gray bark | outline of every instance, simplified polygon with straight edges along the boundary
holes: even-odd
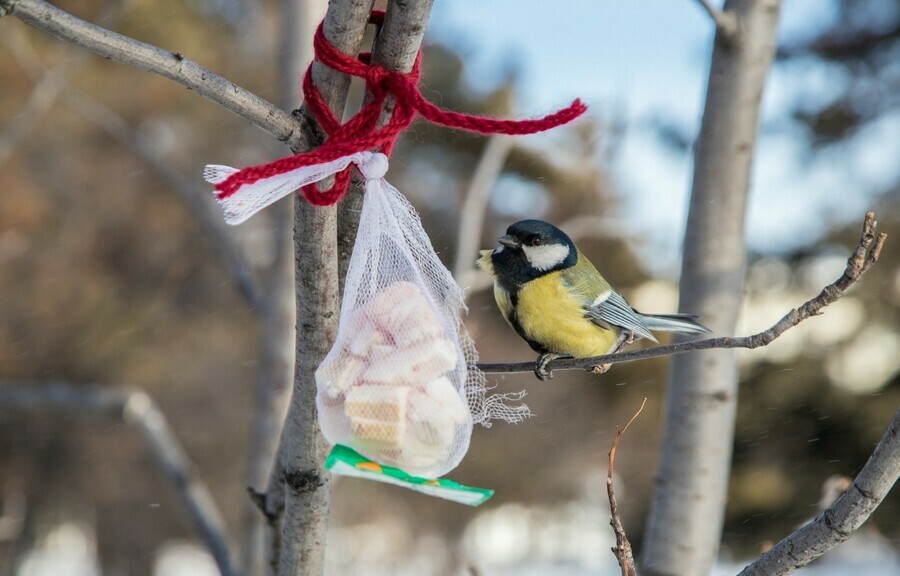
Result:
[[[288,575],[321,575],[324,571],[324,555],[329,513],[330,479],[321,467],[328,448],[317,423],[314,372],[335,340],[339,313],[336,226],[337,207],[314,207],[303,201],[296,201],[294,222],[296,299],[296,354],[293,391],[269,485],[263,503],[270,526],[268,541],[269,566],[273,573]],[[325,36],[337,49],[346,54],[356,54],[359,50],[373,0],[333,0],[329,6],[323,28]],[[314,83],[336,117],[342,117],[350,80],[346,75],[327,68],[316,61],[312,69]],[[312,148],[324,141],[324,135],[304,106],[297,115],[304,128],[303,146],[294,148],[295,152]]]
[[[388,4],[384,24],[373,45],[373,61],[388,70],[400,72],[409,72],[412,68],[423,38],[428,18],[433,4],[433,0],[398,0]],[[355,239],[362,207],[362,182],[354,181],[348,192],[339,204],[338,240],[339,254],[339,275],[341,292]],[[393,99],[389,97],[386,101],[380,116],[379,125],[383,125],[388,120],[393,109]]]
[[[295,205],[295,236],[297,308],[297,340],[294,388],[287,419],[282,433],[281,452],[285,501],[280,558],[278,573],[285,575],[319,575],[324,573],[324,557],[330,502],[330,476],[321,468],[329,448],[318,425],[315,400],[316,392],[314,373],[335,340],[339,313],[336,231],[337,207],[316,207],[299,200]]]
[[[342,241],[338,244],[337,207],[319,208],[302,201],[296,203],[295,238],[297,269],[297,351],[294,391],[280,444],[278,470],[271,480],[284,488],[272,490],[272,482],[266,500],[267,513],[278,525],[279,496],[284,500],[280,543],[273,541],[273,551],[280,546],[278,574],[322,574],[328,518],[330,477],[321,468],[328,448],[316,421],[314,372],[334,342],[337,330],[340,282],[347,269],[338,270],[338,249],[345,263],[352,248],[359,213],[345,210],[353,205],[353,197],[342,203]],[[393,70],[409,70],[420,46],[431,4],[430,0],[389,3],[384,25],[373,49],[375,62]],[[351,2],[332,0],[324,24],[325,37],[344,54],[357,53],[372,2]],[[313,80],[336,117],[341,118],[350,79],[317,63],[313,63]],[[324,135],[304,107],[297,114],[310,137],[308,144],[320,143]]]
[[[745,209],[762,92],[775,50],[775,39],[780,5],[779,0],[727,0],[724,11],[735,16],[737,25],[733,35],[717,30],[702,124],[696,145],[692,194],[685,236],[679,310],[699,315],[703,322],[717,334],[733,334],[742,296],[745,258],[744,233]],[[703,351],[673,359],[667,386],[666,408],[660,462],[643,547],[642,574],[692,576],[709,573],[717,554],[727,494],[737,397],[738,375],[735,350]]]
[[[864,467],[845,493],[830,507],[812,521],[782,540],[741,572],[739,576],[780,576],[791,574],[846,540],[863,524],[879,505],[900,477],[900,411],[899,409]]]
[[[292,232],[293,201],[282,201],[267,209],[267,216],[271,218],[273,261],[264,273],[268,306],[259,310],[261,324],[260,331],[258,380],[256,384],[254,418],[249,442],[247,479],[249,488],[265,486],[275,458],[284,412],[291,387],[295,336],[293,320],[296,316],[293,292]],[[279,0],[279,40],[277,56],[278,80],[278,104],[282,109],[291,110],[299,107],[301,98],[300,85],[302,77],[313,58],[313,35],[326,10],[326,0]],[[263,574],[265,570],[265,522],[256,503],[248,498],[245,506],[243,523],[242,568],[245,574]],[[283,149],[273,147],[273,154],[283,153]]]

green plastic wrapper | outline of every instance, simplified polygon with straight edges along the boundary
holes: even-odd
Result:
[[[382,465],[367,459],[352,449],[342,445],[335,445],[326,460],[324,467],[336,474],[361,478],[396,485],[431,496],[449,500],[471,506],[478,506],[490,498],[495,491],[487,489],[465,486],[448,479],[428,479],[411,475],[398,468]]]

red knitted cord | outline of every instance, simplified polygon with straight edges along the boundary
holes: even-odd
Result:
[[[356,58],[342,54],[326,40],[320,23],[314,37],[315,58],[321,63],[339,72],[363,78],[372,98],[345,124],[340,124],[312,82],[311,67],[307,69],[302,85],[306,106],[328,136],[323,145],[311,151],[283,158],[267,164],[244,168],[216,185],[216,195],[221,200],[234,194],[241,186],[302,167],[328,162],[365,150],[378,150],[388,156],[400,133],[408,127],[417,113],[430,122],[458,129],[484,134],[501,134],[520,135],[541,132],[570,122],[586,112],[586,107],[578,98],[568,107],[541,118],[530,120],[509,120],[470,115],[444,110],[425,100],[417,88],[420,72],[421,51],[417,56],[411,71],[406,74],[389,71],[371,62],[369,53],[361,54]],[[303,188],[304,197],[313,205],[325,206],[335,204],[346,192],[351,171],[349,167],[335,175],[334,183],[328,190],[320,191],[314,183]],[[394,110],[382,128],[377,126],[383,104],[388,95],[394,98]],[[380,25],[384,17],[383,11],[373,11],[369,22]]]

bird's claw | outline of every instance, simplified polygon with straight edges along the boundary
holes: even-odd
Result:
[[[592,367],[589,371],[593,374],[603,374],[607,372],[611,368],[612,364],[602,364]]]
[[[553,379],[553,375],[552,371],[547,369],[547,365],[554,360],[562,358],[570,358],[571,356],[564,354],[546,353],[540,355],[537,359],[535,363],[534,373],[537,378],[542,381],[549,381]]]
[[[615,354],[622,351],[634,342],[634,332],[627,332],[626,337],[615,349],[612,353]],[[604,374],[611,368],[612,364],[601,364],[593,367],[589,370],[593,374]]]
[[[537,378],[542,381],[549,381],[553,379],[552,371],[547,370],[546,366],[553,359],[553,355],[547,354],[539,356],[535,363],[534,373]]]

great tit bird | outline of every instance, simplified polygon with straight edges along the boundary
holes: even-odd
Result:
[[[637,338],[646,338],[656,342],[651,330],[694,334],[710,332],[690,315],[681,314],[651,315],[637,312],[610,285],[563,231],[544,221],[530,219],[513,223],[494,250],[481,250],[478,266],[493,276],[495,299],[503,316],[515,331],[539,354],[534,371],[538,378],[545,380],[553,376],[545,369],[550,360],[562,357],[587,358],[617,352]],[[595,366],[594,372],[604,372],[609,366]]]

